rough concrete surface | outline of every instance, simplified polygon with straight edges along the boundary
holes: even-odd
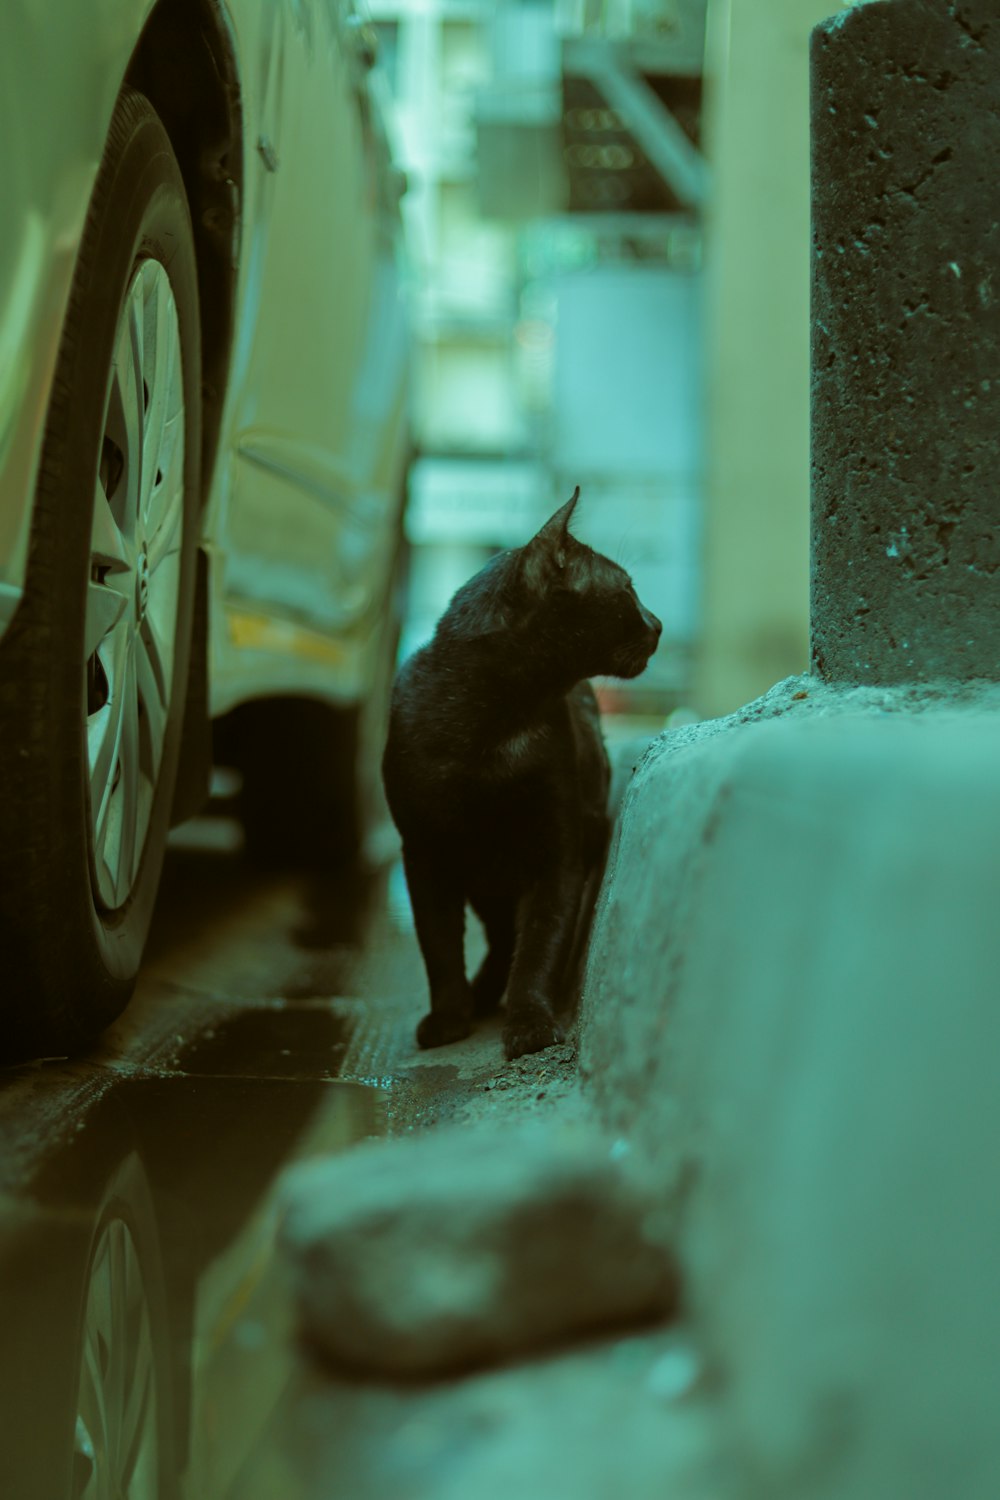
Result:
[[[436,1054],[416,1054],[411,1035],[421,996],[397,987],[358,1028],[343,1074],[394,1082],[393,1130],[428,1148],[447,1129],[500,1131],[520,1120],[593,1120],[627,1151],[631,1171],[659,1206],[648,1227],[680,1263],[681,1319],[668,1330],[633,1337],[616,1334],[491,1371],[419,1384],[354,1380],[305,1368],[285,1414],[285,1441],[264,1445],[232,1499],[255,1500],[277,1493],[425,1500],[590,1497],[675,1495],[678,1500],[993,1500],[1000,1491],[1000,1413],[994,1369],[1000,1322],[992,1285],[1000,1254],[1000,1211],[991,1187],[1000,1118],[996,829],[1000,815],[1000,687],[987,682],[837,689],[808,676],[790,679],[731,717],[664,734],[647,748],[629,785],[595,923],[580,1020],[581,1089],[569,1046],[504,1065],[495,1028]]]
[[[313,1500],[339,1494],[354,1500],[510,1500],[512,1493],[530,1500],[648,1500],[669,1494],[681,1500],[726,1500],[738,1494],[716,1382],[681,1320],[645,1332],[617,1329],[573,1340],[558,1351],[511,1360],[498,1368],[420,1382],[339,1374],[330,1361],[301,1360],[298,1379],[228,1492],[228,1500],[271,1500],[277,1495]],[[430,1146],[443,1130],[516,1132],[523,1125],[592,1126],[593,1109],[581,1090],[573,1027],[568,1044],[505,1063],[498,1024],[492,1022],[448,1049],[424,1053],[415,1047],[412,1028],[423,1003],[423,978],[403,882],[391,879],[384,923],[366,943],[365,974],[354,979],[354,998],[336,1002],[352,1032],[339,1072],[343,1078],[387,1087],[389,1135]],[[317,962],[297,986],[303,995],[322,996],[341,977]],[[621,750],[622,781],[627,779],[647,742]],[[614,1137],[616,1163],[631,1156],[625,1139]],[[470,963],[480,956],[470,934]]]
[[[1000,1202],[992,1187],[1000,1128],[998,973],[1000,969],[996,830],[1000,823],[1000,689],[992,684],[839,691],[800,677],[729,718],[663,736],[649,748],[627,795],[594,927],[581,1018],[581,1059],[589,1094],[607,1127],[628,1137],[661,1209],[658,1232],[678,1253],[693,1338],[718,1377],[740,1457],[740,1493],[758,1500],[809,1497],[985,1500],[1000,1493],[1000,1313],[993,1289],[1000,1258]]]
[[[830,680],[885,683],[952,675],[960,679],[1000,676],[1000,516],[995,478],[1000,459],[1000,224],[994,187],[1000,174],[1000,17],[990,0],[879,0],[836,16],[812,34],[813,255],[812,452],[812,657],[815,670]]]
[[[636,1190],[614,1145],[588,1129],[550,1119],[515,1122],[509,1118],[495,1125],[443,1127],[425,1135],[363,1145],[342,1156],[299,1165],[286,1181],[283,1242],[294,1269],[300,1317],[310,1343],[334,1364],[375,1375],[423,1377],[486,1364],[568,1342],[582,1334],[661,1319],[671,1311],[676,1295],[674,1271],[664,1250],[652,1243],[645,1229],[646,1204]]]
[[[350,1500],[614,1500],[731,1500],[734,1468],[717,1435],[713,1393],[692,1347],[678,1333],[658,1331],[590,1345],[557,1355],[464,1378],[421,1386],[366,1385],[304,1369],[281,1414],[282,1442],[265,1444],[251,1456],[233,1491],[234,1500],[274,1500],[277,1496],[338,1497]]]
[[[1000,1327],[992,1281],[1000,1256],[1000,1214],[991,1186],[999,1117],[995,842],[1000,686],[982,682],[840,689],[808,676],[789,679],[735,715],[662,735],[635,761],[596,919],[580,1019],[581,1085],[571,1045],[504,1065],[495,1026],[435,1055],[415,1052],[411,1033],[422,995],[396,983],[357,1021],[343,1076],[392,1082],[392,1130],[419,1151],[450,1130],[518,1133],[520,1124],[596,1123],[658,1207],[647,1226],[680,1265],[681,1315],[669,1328],[639,1335],[612,1332],[543,1357],[519,1357],[494,1370],[415,1383],[386,1376],[362,1381],[305,1364],[283,1412],[281,1442],[271,1432],[233,1490],[233,1500],[348,1493],[352,1500],[485,1500],[676,1496],[678,1500],[993,1500],[1000,1491],[1000,1412],[994,1370]]]
[[[494,1369],[420,1381],[339,1373],[329,1360],[301,1362],[298,1379],[229,1491],[229,1500],[271,1500],[277,1495],[315,1500],[335,1494],[361,1500],[510,1500],[512,1493],[529,1500],[655,1500],[669,1494],[680,1500],[729,1500],[740,1495],[717,1383],[683,1321],[645,1332],[618,1328],[572,1341],[562,1350],[519,1358]],[[377,998],[349,1003],[354,1036],[341,1067],[341,1077],[380,1082],[390,1087],[389,1128],[393,1137],[433,1148],[435,1136],[445,1131],[516,1133],[524,1126],[593,1127],[593,1109],[581,1091],[574,1037],[563,1046],[505,1063],[498,1024],[490,1024],[456,1045],[432,1054],[414,1048],[413,1022],[420,1009],[420,964],[413,943],[413,993],[398,983],[376,985]],[[615,1161],[631,1156],[627,1141],[615,1136]],[[405,927],[407,911],[403,900],[394,915]]]

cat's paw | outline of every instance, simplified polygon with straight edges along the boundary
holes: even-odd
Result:
[[[432,1049],[464,1039],[471,1034],[473,1028],[471,1016],[430,1011],[419,1023],[416,1032],[416,1039],[419,1046],[424,1049]]]
[[[535,1010],[515,1017],[508,1021],[503,1032],[504,1049],[507,1060],[513,1060],[518,1057],[543,1050],[548,1047],[560,1044],[565,1040],[564,1032],[548,1010]]]

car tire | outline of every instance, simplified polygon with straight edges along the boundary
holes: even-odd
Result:
[[[146,98],[126,87],[117,102],[79,251],[50,398],[34,509],[24,597],[0,649],[0,1049],[5,1058],[73,1053],[88,1043],[123,1009],[134,986],[161,871],[181,736],[190,643],[200,471],[200,331],[192,226],[182,177],[166,131]]]
[[[380,766],[403,612],[407,559],[406,544],[400,529],[381,613],[382,624],[374,649],[374,664],[369,692],[361,703],[341,709],[319,699],[299,697],[271,698],[240,705],[216,725],[216,759],[239,770],[242,782],[235,809],[243,827],[247,854],[256,864],[270,868],[328,871],[343,870],[367,861],[369,836],[387,814],[381,785]]]

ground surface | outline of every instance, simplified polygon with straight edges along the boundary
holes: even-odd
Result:
[[[285,1273],[274,1253],[276,1184],[285,1165],[374,1136],[466,1123],[583,1113],[573,1043],[506,1065],[495,1022],[460,1044],[426,1054],[416,1050],[412,1034],[426,999],[401,873],[391,861],[365,880],[315,882],[253,873],[238,856],[230,825],[190,826],[172,847],[143,977],[133,1005],[90,1057],[10,1069],[0,1078],[0,1279],[7,1346],[26,1350],[0,1420],[0,1490],[25,1500],[62,1500],[57,1484],[38,1475],[38,1453],[71,1449],[73,1399],[79,1359],[78,1325],[91,1223],[124,1159],[140,1163],[154,1213],[138,1230],[147,1279],[170,1313],[164,1364],[173,1366],[178,1408],[192,1410],[190,1434],[174,1433],[178,1467],[187,1468],[184,1500],[369,1500],[449,1500],[454,1497],[643,1497],[668,1492],[717,1500],[721,1493],[709,1376],[678,1329],[634,1331],[465,1379],[401,1388],[351,1382],[319,1368],[298,1342]]]

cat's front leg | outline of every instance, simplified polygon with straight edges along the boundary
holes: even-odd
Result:
[[[416,1039],[421,1048],[433,1048],[459,1040],[469,1035],[473,1027],[473,1001],[464,966],[464,892],[442,861],[404,847],[404,865],[416,930],[426,970],[430,992],[430,1011],[417,1026]]]
[[[514,894],[506,888],[483,890],[481,886],[471,893],[471,905],[483,924],[488,942],[488,950],[471,984],[474,1012],[477,1018],[493,1015],[498,1009],[506,991],[515,949],[516,929],[516,915]]]
[[[540,880],[523,896],[519,913],[517,946],[507,991],[507,1017],[503,1032],[504,1048],[508,1060],[561,1043],[565,1035],[555,1016],[556,1003],[563,998],[559,988],[565,976],[566,957],[575,924],[582,888],[582,872],[559,868]]]

